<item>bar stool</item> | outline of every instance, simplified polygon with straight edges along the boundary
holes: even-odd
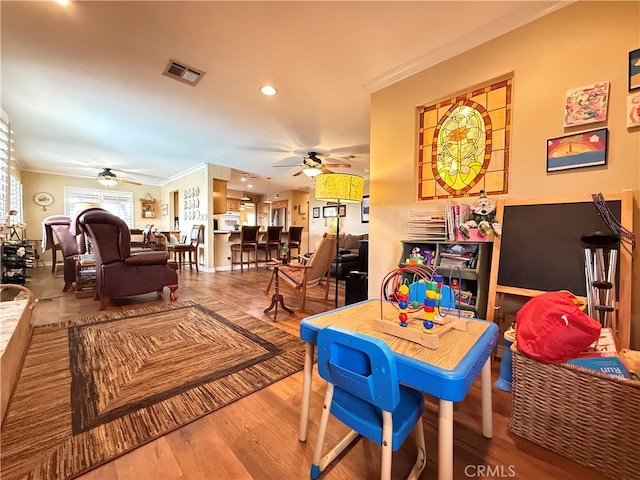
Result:
[[[242,226],[241,233],[240,243],[231,245],[231,268],[233,271],[233,265],[240,264],[242,272],[244,264],[250,265],[255,264],[257,270],[257,253],[259,226]],[[244,261],[244,253],[247,252],[247,262]],[[236,254],[239,253],[239,260],[236,262]],[[251,259],[251,252],[253,252],[253,259]]]
[[[281,226],[269,226],[265,238],[266,241],[260,242],[258,244],[258,250],[265,250],[265,259],[267,262],[271,260],[279,258],[279,252],[281,244],[281,240],[283,227]]]
[[[300,251],[302,240],[302,234],[304,227],[300,226],[293,226],[289,228],[288,248],[289,254],[289,258],[291,258],[291,252],[293,248],[297,248],[297,254],[299,257],[301,250]]]

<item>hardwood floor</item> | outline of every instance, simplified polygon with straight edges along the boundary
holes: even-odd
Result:
[[[134,450],[79,477],[83,480],[102,479],[118,480],[263,479],[308,479],[324,392],[324,382],[314,374],[308,441],[304,443],[297,441],[298,418],[302,386],[302,371]],[[480,384],[478,379],[463,402],[455,404],[454,478],[514,478],[526,480],[583,479],[590,480],[604,478],[599,474],[508,432],[511,394],[493,389],[494,437],[486,440],[481,434]],[[178,301],[214,296],[249,314],[273,324],[273,315],[262,314],[271,301],[261,292],[267,283],[269,272],[263,268],[257,270],[210,273],[180,270],[179,277]],[[63,293],[61,273],[52,274],[48,266],[33,269],[30,287],[40,300],[33,314],[33,324],[39,325],[98,313],[99,303],[91,298],[76,298],[73,292]],[[379,479],[379,446],[362,439],[323,475],[327,479]],[[307,301],[307,311],[290,315],[279,310],[276,326],[294,335],[299,335],[299,321],[308,315],[332,309],[334,304],[333,286],[326,302],[319,288],[313,291]],[[437,478],[437,402],[427,396],[427,410],[423,417],[427,441],[428,464],[422,475],[423,480]],[[156,293],[111,302],[108,311],[169,303],[169,293],[166,289],[160,297]],[[394,456],[393,478],[404,478],[415,460],[415,443],[412,436]],[[329,425],[328,442],[335,442],[346,432],[344,427],[333,420]],[[281,287],[287,305],[295,307],[300,303],[288,290]],[[497,378],[500,365],[496,362],[493,366],[493,378]],[[343,305],[344,291],[342,283],[341,292]]]

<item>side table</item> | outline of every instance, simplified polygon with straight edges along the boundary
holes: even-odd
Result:
[[[279,263],[268,263],[267,265],[272,268],[273,268],[274,272],[275,281],[274,288],[275,288],[274,293],[272,296],[271,303],[269,307],[265,309],[263,313],[267,313],[275,308],[274,317],[275,322],[277,318],[278,308],[278,303],[282,308],[283,310],[291,314],[295,312],[286,306],[285,307],[283,296],[279,292]]]
[[[94,256],[91,254],[87,254],[83,255],[79,255],[75,257],[75,294],[76,298],[83,298],[93,296],[95,295],[96,277],[96,265]]]

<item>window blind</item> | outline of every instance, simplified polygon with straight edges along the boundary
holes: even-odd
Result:
[[[133,214],[134,210],[133,203],[133,193],[111,190],[99,190],[75,187],[64,187],[65,207],[65,214],[71,216],[79,204],[86,203],[94,203],[124,220],[130,228],[133,228]]]

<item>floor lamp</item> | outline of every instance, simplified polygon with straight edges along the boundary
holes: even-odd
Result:
[[[362,202],[364,186],[364,178],[356,175],[346,174],[332,174],[323,174],[316,176],[315,191],[315,199],[319,201],[330,202],[337,202],[337,208],[336,250],[335,285],[335,307],[338,308],[338,269],[340,257],[339,239],[340,231],[340,208],[341,204]]]

